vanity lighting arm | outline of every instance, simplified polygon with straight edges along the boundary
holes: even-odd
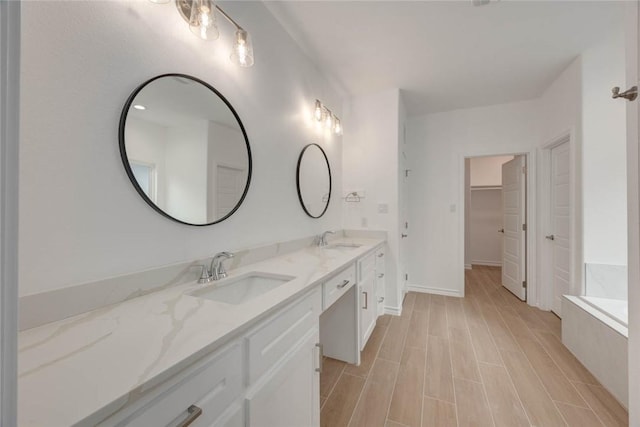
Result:
[[[215,4],[216,9],[220,12],[220,14],[224,17],[231,23],[239,30],[244,30],[241,26],[226,13],[219,5]]]

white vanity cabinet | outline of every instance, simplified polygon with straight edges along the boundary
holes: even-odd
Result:
[[[319,316],[322,310],[319,286],[307,297],[289,309],[275,316],[246,337],[249,351],[249,372],[248,379],[249,387],[246,397],[246,425],[253,427],[290,426],[319,426],[320,401],[319,390],[319,375],[322,355],[319,340]]]
[[[375,326],[377,317],[376,286],[375,266],[376,262],[375,252],[366,256],[358,261],[358,278],[359,300],[360,323],[359,350],[363,350]]]
[[[318,328],[316,327],[295,347],[291,349],[281,363],[247,394],[246,403],[247,425],[254,427],[292,426],[318,426],[320,421],[319,373],[321,365]]]
[[[319,344],[319,318],[322,308],[322,293],[319,285],[313,291],[260,322],[258,326],[241,335],[225,347],[205,357],[166,381],[146,391],[139,391],[142,396],[102,422],[99,426],[138,426],[142,427],[181,426],[203,427],[218,426],[232,427],[251,426],[319,426],[319,371],[321,367],[321,348]]]
[[[376,292],[377,315],[379,316],[384,313],[385,289],[385,267],[386,263],[385,250],[384,245],[375,251],[375,270]]]
[[[244,386],[243,381],[243,349],[240,342],[235,342],[226,348],[204,358],[169,380],[147,391],[141,391],[142,395],[135,403],[125,407],[101,423],[100,426],[176,426],[185,425],[189,420],[194,419],[193,426],[214,426],[218,420],[228,420],[233,418],[228,410],[242,394]],[[227,423],[219,425],[231,425]]]

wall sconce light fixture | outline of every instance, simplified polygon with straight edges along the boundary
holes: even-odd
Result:
[[[191,31],[200,38],[206,41],[219,39],[219,32],[216,20],[216,11],[221,15],[236,28],[235,41],[230,58],[233,63],[242,67],[251,67],[254,63],[253,47],[249,33],[245,30],[212,0],[174,0],[180,14],[187,23]],[[149,0],[154,3],[167,3],[171,0]]]
[[[315,100],[314,113],[314,119],[319,123],[324,123],[326,128],[332,131],[336,134],[341,135],[343,130],[341,124],[340,119],[336,116],[325,106],[318,100]]]

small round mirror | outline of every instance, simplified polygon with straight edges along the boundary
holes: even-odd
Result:
[[[329,161],[323,149],[318,144],[309,144],[303,148],[298,160],[297,169],[297,189],[300,202],[306,214],[313,218],[320,218],[326,211],[328,207],[331,195],[331,173]]]
[[[251,177],[252,163],[249,143],[243,124],[232,106],[217,90],[197,78],[180,74],[166,74],[154,78],[140,85],[127,100],[121,116],[119,134],[121,156],[127,173],[136,190],[149,205],[166,217],[185,224],[201,226],[217,223],[227,218],[237,210],[247,193]]]

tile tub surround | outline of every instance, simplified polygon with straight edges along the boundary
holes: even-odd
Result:
[[[562,324],[562,342],[575,356],[602,384],[624,407],[628,409],[628,348],[627,329],[619,323],[585,302],[580,297],[564,296],[562,302],[563,319]]]
[[[183,262],[97,281],[38,294],[22,296],[19,300],[19,330],[25,330],[114,304],[161,290],[195,281],[199,278],[201,270],[199,266],[203,264],[209,265],[210,258]],[[304,238],[259,246],[235,251],[229,248],[234,254],[234,258],[225,263],[228,269],[232,270],[268,259],[300,250],[313,244],[315,235]],[[342,230],[328,237],[329,241],[345,237],[381,239],[386,240],[386,232],[369,230]]]
[[[628,300],[628,270],[627,266],[621,265],[616,265],[594,264],[589,263],[585,265],[585,283],[586,293],[588,296],[624,300]]]
[[[140,397],[143,392],[168,379],[208,353],[222,346],[282,306],[309,291],[333,273],[384,243],[384,239],[350,239],[335,239],[364,245],[349,251],[335,251],[309,246],[296,251],[230,270],[230,279],[252,271],[297,277],[291,281],[245,304],[234,306],[190,296],[190,292],[212,284],[198,285],[193,282],[165,289],[45,325],[19,332],[19,425],[24,426],[43,426],[94,425],[127,404]]]

